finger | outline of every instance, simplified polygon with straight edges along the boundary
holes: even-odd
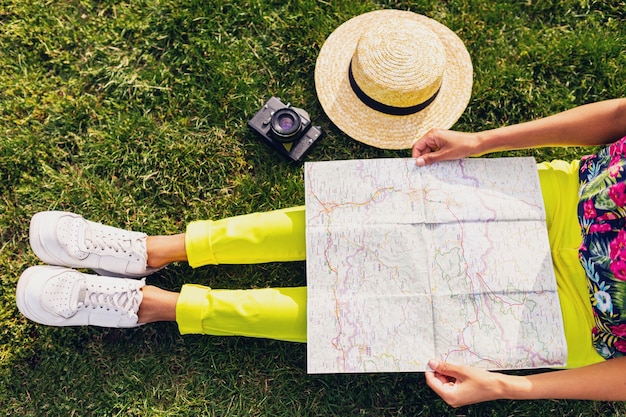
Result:
[[[450,377],[457,379],[463,375],[461,371],[460,367],[446,362],[434,360],[430,360],[428,363],[428,366],[435,371],[435,372],[445,376]]]
[[[440,396],[448,389],[446,386],[447,382],[444,376],[435,372],[426,372],[425,375],[426,383],[434,392]]]
[[[429,372],[425,372],[425,377],[427,385],[436,392],[438,392],[441,388],[441,384],[442,386],[443,382],[440,378],[436,373],[437,372],[427,371]]]
[[[412,150],[412,154],[413,158],[416,158],[426,153],[431,152],[431,149],[425,141],[421,140],[413,144]]]
[[[441,387],[445,385],[450,385],[448,384],[455,382],[451,378],[445,375],[432,371],[434,372],[425,372],[425,378],[428,385],[432,387],[434,386]]]
[[[448,404],[454,406],[454,394],[458,389],[456,381],[452,381],[450,378],[436,372],[426,372],[425,376],[427,385]]]
[[[430,165],[434,163],[445,159],[445,152],[440,150],[435,151],[430,151],[416,157],[416,166],[423,166]]]
[[[424,135],[416,141],[414,143],[412,147],[413,157],[417,157],[425,153],[437,151],[439,148],[439,142],[437,134],[437,130],[431,129]]]

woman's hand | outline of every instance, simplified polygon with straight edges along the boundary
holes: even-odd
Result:
[[[481,155],[491,152],[554,146],[596,146],[614,142],[626,135],[626,98],[622,98],[583,105],[554,115],[528,122],[501,127],[476,133],[466,133],[440,129],[432,129],[412,145],[412,155],[419,167],[437,162],[464,158],[468,156]]]
[[[471,367],[455,365],[444,362],[430,361],[429,365],[435,372],[426,372],[425,376],[428,386],[440,396],[445,402],[454,407],[459,407],[465,405],[502,398],[503,388],[500,378],[505,377],[505,375]]]
[[[620,357],[577,368],[545,372],[524,376],[512,375],[488,371],[466,366],[453,365],[446,362],[430,361],[429,365],[434,372],[426,372],[425,376],[427,384],[450,405],[454,407],[498,399],[567,399],[609,401],[626,401],[626,357]]]
[[[478,153],[479,138],[477,133],[468,133],[439,129],[432,129],[414,143],[412,149],[412,157],[416,159],[416,164],[419,166],[429,165],[436,162],[459,159]]]

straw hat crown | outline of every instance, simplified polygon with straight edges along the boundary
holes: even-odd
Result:
[[[446,61],[443,46],[436,34],[417,22],[409,19],[402,19],[392,22],[381,22],[364,33],[359,40],[351,64],[353,80],[366,96],[384,105],[401,108],[413,107],[425,102],[434,96],[441,86]]]

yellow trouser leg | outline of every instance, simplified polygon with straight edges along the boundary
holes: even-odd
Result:
[[[238,290],[213,290],[207,287],[195,285],[185,285],[181,290],[176,309],[176,318],[181,334],[196,333],[214,335],[237,335],[300,342],[306,342],[306,287]],[[304,260],[306,255],[305,238],[305,215],[304,206],[286,209],[245,215],[214,221],[198,221],[190,223],[187,228],[185,241],[189,264],[193,267],[211,264],[242,264]]]
[[[222,336],[243,336],[265,338],[297,342],[306,342],[307,332],[306,310],[307,296],[307,287],[254,289],[242,290],[215,290],[197,285],[184,285],[181,291],[176,308],[177,323],[182,334],[195,333]]]
[[[256,213],[228,218],[215,221],[208,220],[192,222],[187,227],[185,244],[189,265],[195,267],[212,264],[245,264],[284,261],[305,260],[305,211],[304,206],[261,213]]]

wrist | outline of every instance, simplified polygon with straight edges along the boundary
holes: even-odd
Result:
[[[476,148],[481,155],[494,152],[520,148],[518,146],[513,146],[510,142],[513,140],[511,134],[510,129],[504,128],[498,128],[490,130],[482,131],[476,133]]]
[[[525,377],[505,374],[499,374],[498,387],[499,399],[506,399],[515,400],[528,399],[531,388],[532,390],[532,385]]]
[[[472,156],[473,155],[477,156],[482,155],[489,153],[493,151],[491,141],[492,143],[492,139],[489,131],[485,131],[481,132],[474,133],[474,140]]]

